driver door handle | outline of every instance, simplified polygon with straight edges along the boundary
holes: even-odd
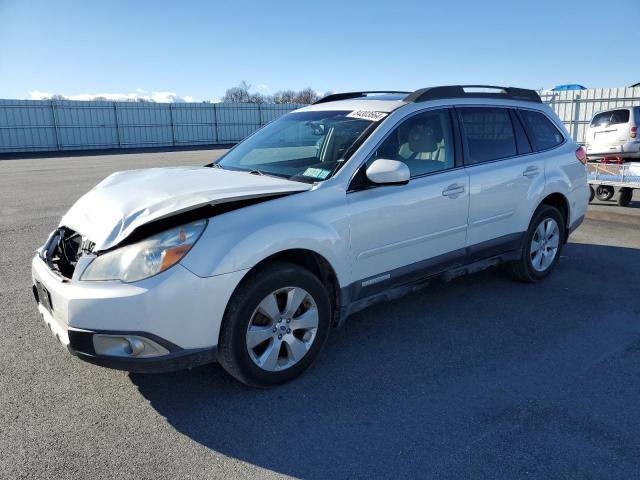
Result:
[[[464,192],[465,190],[465,186],[461,184],[452,184],[447,187],[442,193],[443,196],[452,196],[460,194]]]

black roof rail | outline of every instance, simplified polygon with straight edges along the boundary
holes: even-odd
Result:
[[[403,91],[380,90],[378,91],[369,91],[353,92],[337,93],[328,95],[314,102],[314,104],[324,103],[334,101],[363,97],[369,94],[411,94],[411,92]]]
[[[425,88],[417,90],[406,97],[403,101],[410,102],[421,102],[425,101],[449,98],[492,98],[509,99],[542,103],[542,101],[536,91],[527,89],[484,85],[456,85],[454,86],[440,86]],[[485,91],[468,92],[464,89],[495,90],[495,92]]]

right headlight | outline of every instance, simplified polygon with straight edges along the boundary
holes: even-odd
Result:
[[[148,278],[166,270],[180,261],[194,245],[204,230],[207,224],[207,220],[198,220],[154,235],[134,244],[128,245],[98,256],[91,262],[80,276],[80,280],[87,281],[114,280],[120,280],[124,282],[133,282]]]

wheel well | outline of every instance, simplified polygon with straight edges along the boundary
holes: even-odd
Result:
[[[337,277],[333,268],[327,260],[319,254],[313,251],[305,249],[291,249],[276,253],[262,260],[251,269],[254,270],[274,261],[282,261],[294,264],[306,269],[315,275],[327,288],[334,310],[334,314],[338,310],[339,302],[339,283]]]
[[[549,195],[542,200],[541,205],[544,204],[552,206],[558,209],[561,213],[563,217],[565,225],[565,229],[569,227],[569,204],[566,198],[563,194],[559,193],[554,193]]]

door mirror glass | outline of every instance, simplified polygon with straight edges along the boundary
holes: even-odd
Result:
[[[366,170],[366,175],[369,180],[377,184],[404,184],[408,182],[410,178],[410,171],[408,166],[403,162],[395,160],[381,159],[376,159]]]

